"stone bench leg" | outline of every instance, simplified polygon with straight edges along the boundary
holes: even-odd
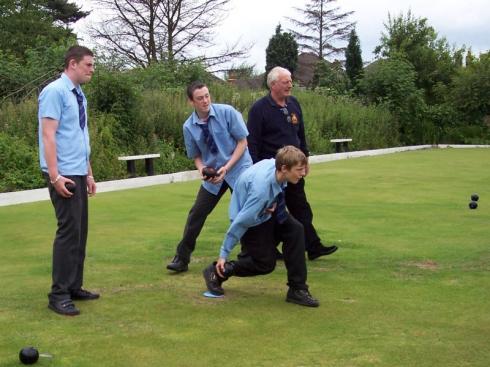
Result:
[[[133,178],[136,177],[135,162],[134,160],[128,160],[127,163],[127,169],[129,176],[129,177]]]
[[[145,167],[147,175],[150,176],[154,175],[153,160],[152,158],[146,158],[145,161]]]

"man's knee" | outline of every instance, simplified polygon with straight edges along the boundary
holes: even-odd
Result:
[[[276,264],[276,260],[274,259],[272,259],[268,261],[263,261],[256,263],[256,268],[257,272],[259,275],[263,275],[268,274],[274,271]]]

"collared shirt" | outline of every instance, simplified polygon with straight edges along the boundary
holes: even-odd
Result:
[[[183,126],[183,132],[187,155],[191,160],[200,156],[204,164],[217,170],[226,164],[230,159],[237,145],[237,142],[247,137],[248,133],[246,126],[241,114],[231,106],[223,104],[212,104],[210,108],[209,117],[207,121],[209,131],[215,142],[217,147],[217,153],[212,153],[208,147],[202,129],[199,125],[203,123],[195,111],[192,114],[185,122]],[[242,156],[226,174],[224,179],[232,189],[238,177],[242,171],[252,165],[252,161],[247,148]],[[203,180],[202,186],[210,193],[217,195],[223,183],[215,184]]]
[[[287,98],[285,107],[277,105],[270,94],[256,101],[249,111],[247,127],[249,131],[248,141],[248,145],[251,156],[254,163],[261,160],[275,157],[277,150],[287,145],[292,145],[302,150],[305,155],[309,157],[309,153],[305,138],[305,132],[302,111],[298,101],[294,97],[290,96]]]
[[[259,162],[244,171],[238,179],[236,183],[233,191],[229,208],[229,215],[231,224],[225,236],[220,252],[220,257],[227,258],[235,245],[241,238],[248,228],[253,227],[265,222],[271,218],[271,214],[265,210],[271,207],[286,185],[277,181],[276,176],[275,159],[267,159]]]
[[[74,87],[83,97],[85,111],[87,111],[87,101],[79,85],[77,88],[64,72],[60,78],[47,85],[40,94],[38,99],[39,105],[38,117],[39,121],[39,152],[40,164],[42,171],[48,172],[42,136],[43,132],[42,118],[50,118],[58,121],[58,126],[55,137],[56,139],[57,163],[59,174],[64,175],[87,175],[90,152],[90,143],[87,122],[83,131],[80,127],[79,118],[79,106],[75,95],[72,91]]]

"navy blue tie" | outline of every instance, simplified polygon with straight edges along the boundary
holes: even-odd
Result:
[[[286,209],[285,195],[284,190],[278,194],[276,201],[276,210],[275,208],[276,214],[276,219],[279,224],[281,224],[285,222],[288,216]]]
[[[203,132],[204,139],[208,148],[209,149],[211,153],[216,154],[218,150],[215,142],[212,135],[211,135],[209,130],[208,123],[203,123],[205,124],[198,124],[201,128]]]
[[[83,97],[80,93],[79,94],[75,88],[71,90],[75,95],[78,103],[79,109],[79,124],[81,129],[83,130],[85,126],[86,120],[85,110],[83,102]]]

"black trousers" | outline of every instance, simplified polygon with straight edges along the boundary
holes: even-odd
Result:
[[[177,254],[181,260],[189,264],[191,253],[195,250],[196,241],[203,227],[208,215],[211,213],[229,187],[229,185],[224,181],[217,195],[211,194],[201,185],[192,208],[190,209],[184,229],[183,233],[183,237],[177,247]]]
[[[304,227],[305,243],[305,247],[308,252],[321,244],[321,240],[318,235],[313,225],[313,213],[310,204],[308,203],[305,191],[305,181],[303,178],[296,184],[288,183],[285,197],[288,210]]]
[[[241,250],[237,260],[231,262],[233,270],[232,275],[242,277],[261,275],[270,273],[275,269],[276,261],[276,248],[279,242],[283,241],[283,251],[285,264],[287,271],[288,286],[295,289],[308,289],[306,284],[307,276],[307,271],[305,257],[303,225],[289,214],[287,220],[282,224],[277,223],[274,216],[269,220],[257,226],[249,228],[241,240]]]
[[[48,296],[51,301],[57,301],[70,298],[70,292],[82,288],[88,228],[88,211],[87,176],[64,176],[76,182],[76,189],[74,195],[70,198],[64,198],[58,194],[49,181],[49,176],[44,174],[47,180],[51,201],[52,202],[57,220],[57,230],[53,245],[52,270],[52,282],[51,291]]]

